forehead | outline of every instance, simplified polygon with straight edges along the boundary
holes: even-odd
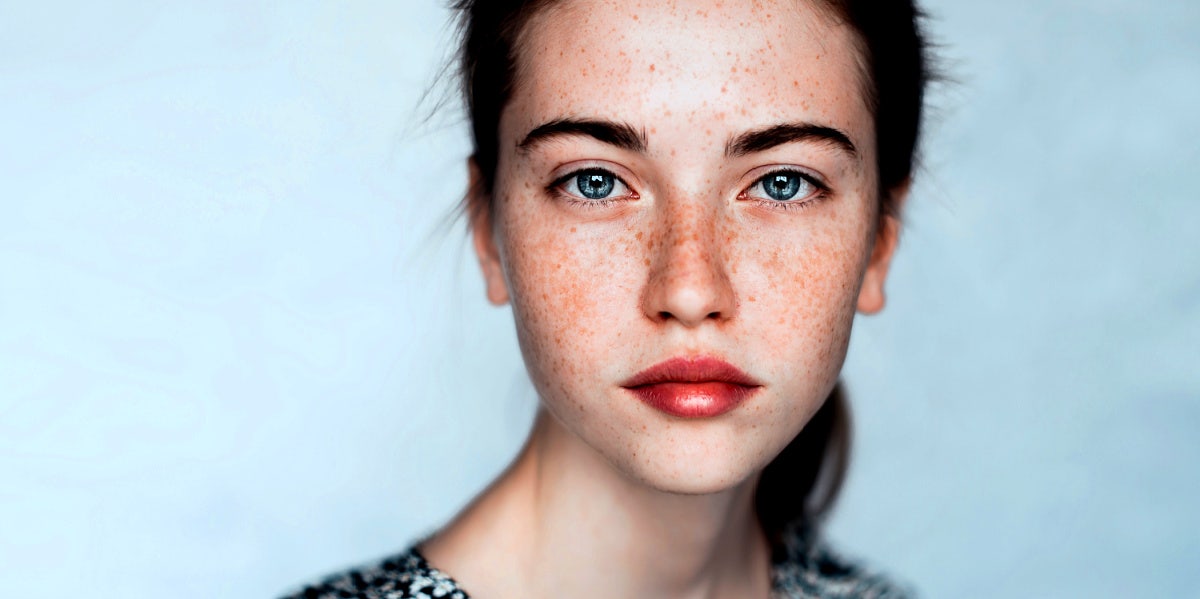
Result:
[[[872,119],[865,100],[861,57],[857,35],[828,9],[805,0],[720,1],[608,0],[560,0],[530,19],[518,41],[515,87],[505,117],[514,135],[547,120],[569,116],[605,117],[648,129],[653,147],[655,124],[689,123],[724,124],[728,129],[750,128],[778,122],[815,121],[848,131],[860,147],[871,141]]]

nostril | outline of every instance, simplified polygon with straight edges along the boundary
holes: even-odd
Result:
[[[676,318],[676,317],[671,311],[658,311],[658,318],[662,320],[668,320]],[[722,320],[722,313],[719,311],[713,311],[706,314],[706,319],[718,320]]]

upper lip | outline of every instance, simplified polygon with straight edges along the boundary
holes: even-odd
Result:
[[[620,386],[630,388],[663,383],[692,383],[719,382],[747,386],[761,386],[761,384],[741,370],[725,361],[714,357],[702,356],[698,357],[682,357],[666,360],[639,372]]]

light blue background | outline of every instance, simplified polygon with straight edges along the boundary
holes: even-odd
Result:
[[[488,308],[460,227],[438,228],[463,189],[467,136],[453,106],[424,123],[418,106],[444,60],[452,33],[435,2],[124,2],[3,3],[0,20],[0,597],[269,597],[319,574],[394,552],[447,518],[507,462],[523,438],[534,403],[519,360],[508,310]],[[1196,597],[1200,586],[1200,245],[1200,4],[1190,0],[938,2],[933,30],[959,83],[935,92],[926,169],[914,194],[885,314],[858,322],[846,372],[858,419],[857,460],[831,532],[838,545],[914,583],[926,597]]]

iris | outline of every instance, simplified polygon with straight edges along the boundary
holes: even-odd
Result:
[[[577,175],[576,180],[577,187],[583,197],[590,199],[603,199],[611,194],[615,186],[615,176],[611,174],[600,171],[587,171]]]
[[[807,181],[797,173],[779,172],[781,173],[774,173],[763,178],[762,183],[765,194],[772,199],[780,201],[787,201],[796,197],[797,193],[801,190],[802,186],[808,185]]]

